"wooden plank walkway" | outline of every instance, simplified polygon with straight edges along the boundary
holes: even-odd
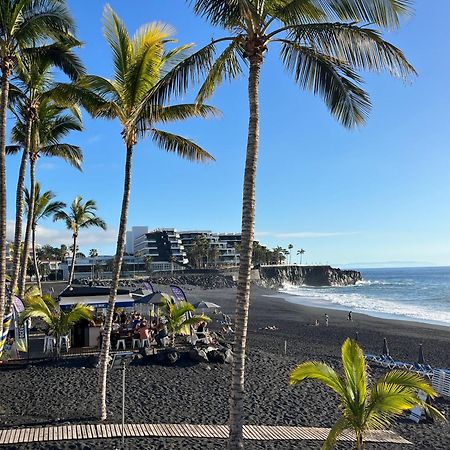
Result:
[[[15,429],[0,429],[0,445],[54,441],[62,441],[96,439],[105,439],[121,437],[121,424],[85,424],[83,425],[65,425],[46,427],[35,427]],[[174,437],[217,439],[226,439],[229,433],[227,425],[161,424],[124,424],[124,435],[128,437]],[[329,428],[279,426],[268,426],[246,425],[244,429],[244,438],[250,440],[314,440],[321,441],[325,440],[329,432]],[[405,444],[412,443],[391,431],[374,431],[366,434],[366,442]],[[342,441],[355,441],[352,432],[346,432],[338,439]]]

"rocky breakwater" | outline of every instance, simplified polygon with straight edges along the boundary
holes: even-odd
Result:
[[[314,286],[342,286],[353,285],[362,280],[361,272],[351,270],[343,270],[329,266],[306,266],[284,265],[274,265],[272,266],[261,266],[259,270],[260,280],[260,284],[266,287],[275,288],[281,287],[286,284]]]

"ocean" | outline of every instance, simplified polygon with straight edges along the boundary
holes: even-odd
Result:
[[[421,268],[357,269],[362,273],[363,281],[354,286],[336,287],[301,287],[289,285],[280,290],[283,297],[290,302],[319,307],[364,313],[372,316],[402,320],[409,320],[450,326],[450,267],[427,267]]]

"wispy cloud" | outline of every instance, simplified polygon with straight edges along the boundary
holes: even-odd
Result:
[[[285,232],[263,231],[258,231],[255,233],[257,237],[262,237],[285,238],[300,238],[304,239],[313,238],[322,238],[340,236],[347,236],[352,235],[359,234],[359,232],[323,232],[305,231]]]
[[[100,141],[103,135],[97,134],[88,138],[87,143],[90,144],[96,143]]]
[[[93,246],[97,247],[107,247],[117,241],[117,229],[112,228],[105,231],[98,229],[87,229],[80,232],[78,240],[78,244],[80,248]],[[48,244],[54,246],[59,246],[63,244],[70,245],[72,241],[72,234],[68,230],[39,226],[38,225],[36,232],[36,240],[39,245]],[[14,237],[14,221],[8,221],[7,226],[7,240],[12,241]]]

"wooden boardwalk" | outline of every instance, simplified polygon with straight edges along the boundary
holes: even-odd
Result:
[[[118,438],[122,436],[120,424],[85,424],[81,425],[66,425],[43,427],[36,427],[0,430],[0,445],[26,443],[57,441],[62,441]],[[125,437],[173,437],[215,439],[226,439],[228,435],[228,426],[222,425],[164,424],[125,424],[124,433]],[[246,425],[244,429],[244,438],[250,440],[313,440],[322,441],[326,439],[329,429],[325,428],[278,426],[266,426]],[[371,442],[403,444],[412,444],[392,431],[375,431],[366,436],[366,441]],[[346,432],[338,439],[342,441],[354,441],[354,437],[351,432]]]

